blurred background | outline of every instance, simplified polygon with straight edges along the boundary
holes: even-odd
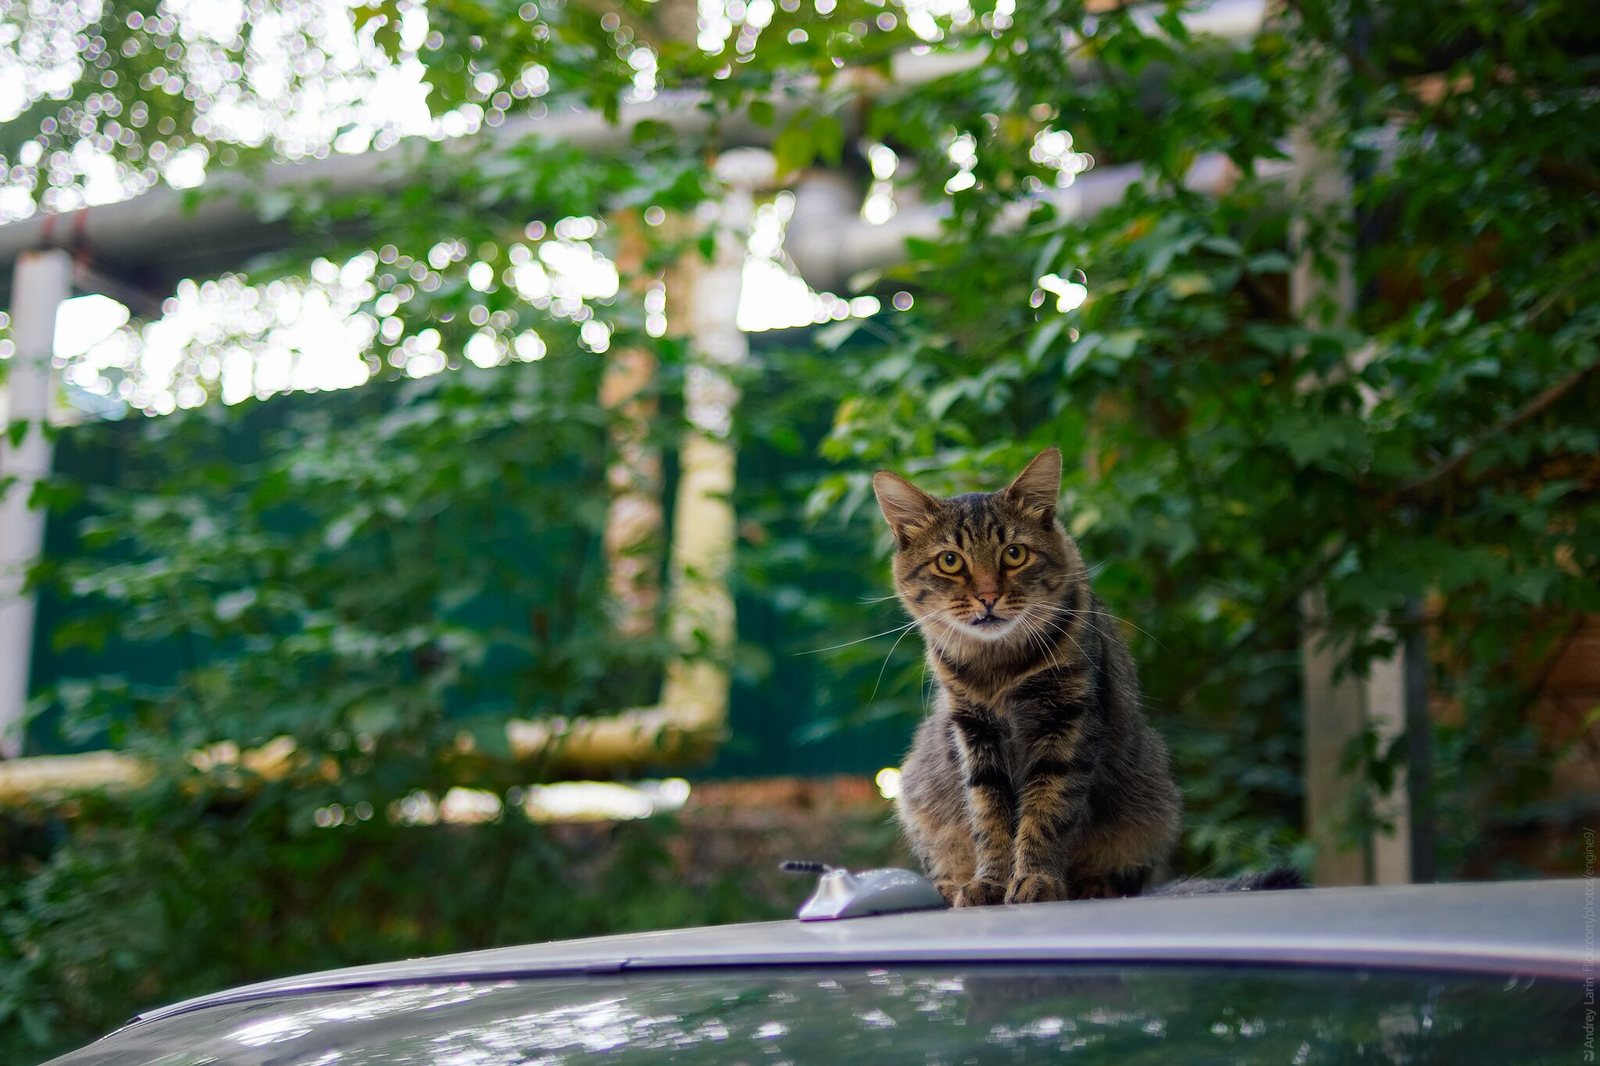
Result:
[[[1578,2],[1040,2],[928,0],[0,0],[0,687],[0,1059],[24,1063],[91,1038],[140,1009],[234,983],[323,967],[559,937],[787,915],[807,888],[775,873],[780,859],[906,864],[890,813],[899,759],[926,698],[920,645],[893,599],[870,474],[890,466],[937,493],[997,488],[1045,445],[1066,453],[1062,511],[1140,662],[1148,714],[1172,746],[1188,809],[1176,873],[1219,875],[1291,863],[1325,885],[1576,874],[1600,793],[1600,27]]]

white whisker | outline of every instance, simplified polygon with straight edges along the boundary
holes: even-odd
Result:
[[[1118,616],[1108,611],[1101,610],[1090,612],[1101,617],[1107,618],[1119,623],[1126,625],[1154,641],[1161,650],[1166,650],[1164,644],[1153,634],[1127,619]]]
[[[1064,616],[1070,617],[1079,613],[1061,604],[1042,602],[1032,605],[1040,610],[1058,617]],[[1055,627],[1056,631],[1070,641],[1080,658],[1088,658],[1085,650],[1081,644],[1071,632],[1053,617],[1049,623]]]
[[[886,655],[868,701],[869,703],[875,699],[888,664],[899,644],[909,632],[911,627],[920,627],[921,619],[913,619],[910,626],[904,627]],[[924,660],[924,672],[926,669],[926,660]]]
[[[1094,610],[1080,611],[1062,604],[1048,603],[1042,603],[1037,606],[1064,615],[1072,615],[1079,614],[1104,618],[1126,625],[1155,642],[1164,651],[1166,649],[1160,640],[1147,630],[1130,621],[1105,610]]]
[[[887,630],[865,637],[835,645],[793,653],[797,655],[816,654],[848,647],[895,633],[899,633],[903,636],[904,632],[917,625],[918,621],[914,619],[904,625]]]
[[[1049,633],[1045,631],[1043,622],[1030,617],[1025,609],[1018,617],[1019,621],[1026,627],[1030,635],[1030,639],[1037,639],[1041,650],[1049,657],[1053,669],[1060,670],[1061,664],[1055,653],[1055,648],[1051,646]],[[1057,634],[1063,634],[1064,630],[1056,629]]]

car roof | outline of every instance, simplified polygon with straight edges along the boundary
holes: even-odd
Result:
[[[1593,882],[1567,880],[1263,891],[923,911],[819,922],[781,921],[639,933],[511,947],[321,972],[231,989],[144,1013],[133,1025],[220,1005],[321,991],[386,985],[705,968],[783,965],[1055,962],[1309,965],[1440,970],[1582,979],[1586,974],[1583,929],[1585,899],[1593,900]]]

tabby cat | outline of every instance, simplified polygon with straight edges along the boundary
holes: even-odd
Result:
[[[1055,516],[1061,473],[1061,452],[1053,447],[1038,456],[1002,491],[936,499],[893,473],[881,470],[873,478],[877,499],[895,538],[894,589],[923,635],[935,689],[932,713],[920,724],[902,770],[897,815],[920,862],[940,892],[955,906],[1136,895],[1143,890],[1174,844],[1181,808],[1165,745],[1140,712],[1136,670],[1116,624],[1093,592],[1079,549]]]

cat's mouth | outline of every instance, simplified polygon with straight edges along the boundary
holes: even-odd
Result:
[[[997,634],[1010,626],[1012,619],[995,614],[992,611],[968,622],[971,627],[981,632],[992,635]]]

